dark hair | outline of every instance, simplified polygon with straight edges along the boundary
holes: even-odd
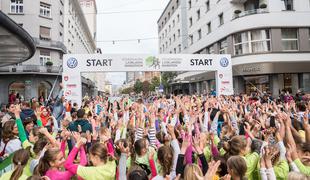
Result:
[[[13,132],[14,127],[16,123],[14,122],[16,121],[8,121],[4,123],[2,130],[2,138],[4,142],[7,142],[15,138],[15,136]]]
[[[148,178],[147,173],[143,170],[133,170],[135,171],[131,171],[128,175],[128,180],[148,180]]]
[[[29,177],[25,180],[41,180],[41,177],[37,175],[34,175]]]
[[[161,166],[162,166],[163,176],[164,177],[169,174],[172,168],[173,162],[173,151],[171,147],[169,146],[163,146],[158,149],[158,153],[157,156]]]
[[[239,179],[244,179],[247,169],[247,165],[245,160],[240,156],[233,156],[229,158],[227,162],[227,166],[234,174],[239,176],[241,178]]]
[[[108,159],[108,154],[107,147],[103,144],[98,142],[94,144],[90,147],[89,152],[90,153],[95,156],[98,156],[102,162],[106,163]]]
[[[39,138],[38,141],[35,142],[33,147],[33,151],[36,155],[37,154],[41,151],[43,150],[43,149],[47,144],[48,143],[46,139],[44,138]]]
[[[52,162],[56,160],[56,156],[60,153],[60,150],[57,148],[53,148],[46,150],[43,157],[40,159],[39,163],[36,168],[34,174],[37,175],[44,176],[49,169],[51,167],[50,162]]]
[[[147,148],[146,145],[146,141],[145,143],[146,139],[142,138],[143,139],[140,139],[136,141],[135,141],[134,145],[134,149],[135,151],[138,155],[142,155],[142,150],[143,148]]]
[[[30,108],[30,103],[27,101],[23,101],[22,104],[22,106],[26,106],[26,107]]]
[[[15,167],[15,168],[10,178],[10,180],[14,180],[19,179],[20,176],[22,175],[24,167],[26,166],[29,159],[30,154],[29,151],[28,151],[24,149],[16,150],[13,156],[12,162],[14,163]]]
[[[247,142],[245,136],[242,136],[238,135],[240,136],[235,136],[230,140],[226,142],[223,143],[223,147],[226,152],[226,158],[229,158],[230,156],[239,155],[242,149],[246,148]]]
[[[77,112],[77,117],[79,118],[83,118],[85,114],[85,110],[83,109],[79,109]]]

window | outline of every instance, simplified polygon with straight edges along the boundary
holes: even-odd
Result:
[[[189,0],[188,3],[188,8],[191,9],[192,5],[191,0]]]
[[[227,47],[228,47],[227,43],[227,39],[225,39],[219,42],[219,53],[222,54],[227,54]]]
[[[284,0],[285,11],[286,10],[290,11],[294,10],[293,7],[293,0]]]
[[[174,54],[178,53],[177,52],[175,47],[174,50]]]
[[[179,13],[177,16],[177,22],[179,22],[180,18]]]
[[[291,51],[298,50],[298,34],[297,29],[281,29],[282,39],[282,47],[284,51]]]
[[[223,25],[224,23],[223,13],[222,13],[218,15],[219,19],[219,26]]]
[[[51,61],[50,51],[46,50],[40,50],[40,58],[39,56],[40,60],[40,65],[43,66],[47,63],[45,62]]]
[[[172,14],[174,11],[174,6],[172,6]]]
[[[173,20],[173,27],[175,27],[175,20]]]
[[[180,29],[178,29],[178,37],[180,37]]]
[[[189,19],[189,27],[191,27],[193,23],[192,18],[191,16]]]
[[[51,5],[43,3],[40,3],[40,16],[42,16],[50,18],[51,16]]]
[[[197,22],[200,18],[200,10],[197,10],[196,14],[197,12]]]
[[[169,38],[169,45],[171,45],[171,38]]]
[[[179,6],[179,0],[176,1],[177,6]]]
[[[11,9],[10,12],[12,13],[16,13],[18,14],[23,13],[23,5],[24,7],[23,2],[23,0],[11,0],[11,4],[10,5]]]
[[[166,48],[168,48],[168,42],[166,40]]]
[[[181,50],[181,44],[179,44],[178,47],[178,51],[180,54]]]
[[[235,55],[247,54],[250,53],[267,52],[271,50],[271,44],[270,33],[269,29],[264,29],[260,30],[255,30],[238,33],[233,35],[234,45],[234,49]]]
[[[169,33],[171,30],[171,25],[169,25]]]
[[[165,37],[167,37],[167,28],[165,31]]]
[[[40,39],[47,40],[51,39],[50,38],[50,28],[42,26],[40,26]]]
[[[207,13],[210,9],[210,1],[208,1],[210,0],[206,1],[205,6],[206,4],[206,11]]]
[[[208,34],[211,33],[211,23],[210,21],[207,25],[208,30]]]
[[[193,43],[193,35],[189,35],[190,42],[191,46]]]
[[[201,33],[201,29],[200,29],[196,32],[198,32],[198,39],[199,41],[202,37]]]
[[[210,45],[210,46],[206,48],[207,54],[214,54],[215,52],[213,45]]]
[[[175,42],[176,38],[175,34],[173,34],[173,42]]]

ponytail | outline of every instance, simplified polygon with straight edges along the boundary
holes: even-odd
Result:
[[[20,176],[22,175],[24,166],[23,166],[20,164],[19,164],[15,166],[15,169],[12,174],[10,178],[10,180],[14,180],[19,179]]]
[[[51,148],[53,149],[47,149],[49,150],[45,151],[44,156],[40,159],[39,163],[35,169],[34,175],[44,176],[48,170],[49,170],[51,166],[50,167],[50,162],[51,162],[55,161],[57,156],[60,152],[60,150],[56,148]]]
[[[25,167],[28,162],[30,155],[29,151],[28,151],[24,149],[21,149],[17,151],[14,153],[13,159],[13,162],[15,166],[15,168],[10,178],[10,180],[14,180],[19,179],[23,172],[24,167]]]

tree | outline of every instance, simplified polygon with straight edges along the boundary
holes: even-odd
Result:
[[[167,91],[170,87],[170,84],[173,79],[177,76],[177,73],[175,72],[163,72],[162,75],[162,83],[166,91],[167,93]]]
[[[134,88],[133,87],[129,87],[124,89],[120,92],[123,94],[129,94],[133,92],[134,92]]]
[[[150,87],[150,91],[155,91],[155,89],[157,86],[158,88],[160,84],[160,80],[159,77],[156,76],[152,78]]]
[[[145,80],[142,84],[142,90],[144,94],[148,94],[150,90],[150,82],[146,81]]]
[[[134,90],[136,94],[137,92],[137,94],[141,92],[143,90],[143,86],[142,82],[138,79],[135,83],[134,86]]]

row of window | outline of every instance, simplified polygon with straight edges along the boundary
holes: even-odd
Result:
[[[241,32],[233,35],[233,39],[234,55],[239,55],[253,53],[267,52],[271,51],[271,37],[270,30],[268,29],[259,29],[261,30],[256,30]],[[299,50],[298,41],[299,37],[298,36],[298,29],[292,28],[288,28],[284,29],[281,29],[281,36],[282,50],[285,51],[297,51]],[[227,43],[227,39],[226,38],[218,42],[219,52],[221,54],[226,54],[228,45]],[[208,54],[216,53],[215,52],[212,44],[211,46],[207,47],[206,50]],[[309,30],[309,46],[310,44],[310,28]]]
[[[173,47],[173,52],[171,51],[169,52],[170,54],[175,53],[173,54],[180,53],[181,53],[182,49],[182,48],[181,44],[178,44],[178,46],[174,48]],[[164,51],[164,47],[160,47],[160,53],[163,53]]]
[[[254,30],[237,33],[233,35],[233,43],[234,55],[240,55],[252,53],[256,53],[267,52],[271,51],[271,34],[270,29],[260,29],[258,30]],[[299,51],[299,43],[298,39],[299,39],[298,29],[294,28],[282,28],[281,31],[281,43],[283,51]],[[228,45],[226,37],[217,43],[218,44],[219,54],[227,54]],[[201,53],[213,54],[215,53],[214,44],[213,44],[202,50],[201,49]],[[193,42],[194,35],[190,35],[189,40],[190,38],[190,43],[194,43]],[[165,51],[165,46],[163,45],[160,49],[161,53]],[[202,38],[201,37],[201,30],[198,30],[198,39]],[[309,47],[310,45],[310,27],[309,29]],[[181,49],[178,51],[181,52]],[[168,48],[166,45],[166,49]]]
[[[23,0],[11,0],[10,9],[10,13],[20,14],[24,13],[24,7]],[[47,17],[47,18],[51,18],[52,14],[51,16],[51,5],[46,3],[40,2],[40,16]]]

